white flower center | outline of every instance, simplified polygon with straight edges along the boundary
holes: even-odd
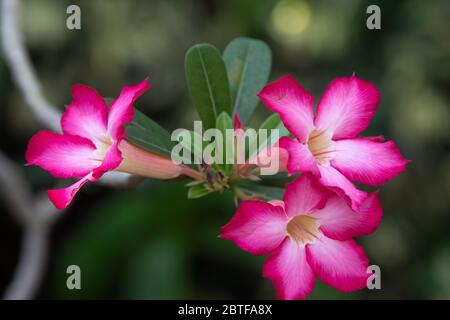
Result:
[[[318,228],[317,219],[311,216],[305,215],[298,215],[291,219],[288,223],[286,229],[287,233],[291,239],[301,244],[306,244],[312,242],[319,237],[320,233]]]
[[[93,141],[96,147],[95,156],[95,160],[102,162],[103,162],[105,156],[107,152],[112,144],[112,141],[110,137],[106,136],[102,137],[98,137],[94,140]]]
[[[333,146],[333,142],[331,138],[330,134],[325,131],[313,130],[309,135],[307,142],[308,147],[318,164],[327,164],[331,160],[334,151]]]

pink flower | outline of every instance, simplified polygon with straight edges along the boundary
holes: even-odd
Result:
[[[263,276],[273,280],[279,299],[297,299],[306,297],[313,289],[316,273],[321,281],[341,291],[352,291],[364,288],[370,274],[367,273],[368,260],[362,248],[355,243],[353,237],[370,234],[377,228],[381,220],[382,210],[377,194],[371,194],[362,202],[360,213],[353,212],[343,199],[325,188],[309,173],[305,173],[287,186],[283,201],[264,202],[253,200],[243,201],[231,221],[222,228],[221,237],[232,241],[242,249],[256,255],[270,255],[264,264]]]
[[[289,155],[287,170],[292,174],[302,171],[313,173],[320,181],[324,185],[344,196],[354,210],[358,211],[367,194],[357,189],[351,181],[369,185],[379,185],[384,183],[403,172],[408,161],[404,159],[393,141],[382,142],[382,137],[361,138],[356,136],[361,132],[366,129],[380,100],[380,96],[374,85],[354,76],[346,78],[339,78],[332,81],[319,101],[317,108],[317,113],[314,117],[313,97],[290,76],[286,76],[266,86],[258,95],[271,110],[278,113],[287,129],[294,135],[294,139],[283,137],[280,141],[280,146],[288,151]]]
[[[73,85],[72,90],[73,102],[67,108],[61,119],[62,134],[45,131],[40,131],[30,139],[26,153],[27,165],[37,165],[51,173],[56,178],[70,178],[81,177],[78,181],[66,188],[48,191],[49,198],[56,207],[60,209],[67,207],[79,189],[89,181],[95,181],[108,171],[116,169],[125,172],[163,179],[173,178],[179,175],[183,169],[169,160],[154,154],[141,150],[125,141],[125,129],[124,124],[131,122],[134,114],[133,107],[134,101],[150,87],[146,79],[137,85],[123,87],[119,97],[113,101],[109,107],[105,101],[96,90],[84,85]]]

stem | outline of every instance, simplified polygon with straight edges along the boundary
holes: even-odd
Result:
[[[11,284],[6,291],[3,298],[7,300],[27,300],[33,298],[41,283],[45,270],[48,252],[48,247],[49,243],[47,225],[30,225],[24,230],[19,261]]]
[[[5,60],[10,68],[11,73],[14,80],[24,97],[33,116],[41,123],[47,127],[60,132],[60,119],[61,115],[57,108],[49,103],[43,95],[37,76],[26,51],[21,28],[19,21],[19,15],[21,8],[21,1],[17,0],[3,0],[1,9],[2,15],[1,20],[2,46]]]
[[[205,179],[204,175],[200,172],[192,169],[186,166],[181,166],[181,172],[182,174],[191,178],[195,180],[200,181]]]

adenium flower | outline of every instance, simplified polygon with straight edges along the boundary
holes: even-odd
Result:
[[[28,165],[37,165],[51,173],[55,178],[70,178],[81,177],[78,181],[66,188],[48,191],[49,198],[56,207],[60,209],[67,207],[79,189],[87,182],[97,180],[108,171],[114,170],[153,178],[164,179],[174,178],[190,169],[176,165],[170,160],[149,152],[139,149],[125,140],[125,129],[124,124],[131,122],[134,114],[133,102],[151,86],[146,79],[138,84],[123,87],[119,97],[113,101],[109,107],[106,102],[96,90],[84,85],[74,85],[72,89],[73,103],[68,106],[61,119],[62,134],[51,132],[44,130],[39,132],[30,139],[26,153],[26,160]]]
[[[310,172],[316,176],[322,184],[341,194],[351,205],[354,210],[358,211],[367,194],[357,189],[351,181],[369,185],[381,185],[404,171],[408,161],[404,159],[393,141],[382,142],[383,137],[375,137],[363,138],[357,136],[368,126],[381,97],[374,85],[354,76],[336,79],[332,81],[319,101],[316,114],[314,117],[314,98],[290,76],[285,76],[280,79],[266,86],[258,95],[267,106],[273,111],[279,113],[282,121],[295,138],[284,137],[280,139],[280,146],[288,151],[289,155],[287,167],[289,173]]]
[[[364,288],[370,275],[367,271],[368,259],[363,250],[352,238],[372,233],[381,224],[382,208],[376,193],[371,194],[362,202],[360,213],[354,212],[342,198],[321,185],[310,173],[304,173],[292,183],[287,185],[283,201],[276,200],[269,202],[254,200],[243,201],[230,222],[222,228],[221,237],[232,241],[240,248],[254,255],[269,255],[263,267],[263,276],[273,280],[279,299],[297,299],[306,297],[313,289],[316,275],[323,282],[339,290],[347,292]]]

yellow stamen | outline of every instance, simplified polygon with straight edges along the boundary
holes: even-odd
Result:
[[[333,142],[330,136],[326,131],[321,131],[315,130],[310,133],[307,143],[309,149],[318,163],[321,164],[325,164],[330,161],[332,157],[332,153],[334,152],[333,147]]]
[[[301,244],[311,243],[315,239],[317,239],[320,233],[318,227],[316,218],[306,215],[298,215],[290,220],[286,228],[288,235],[295,241]]]

